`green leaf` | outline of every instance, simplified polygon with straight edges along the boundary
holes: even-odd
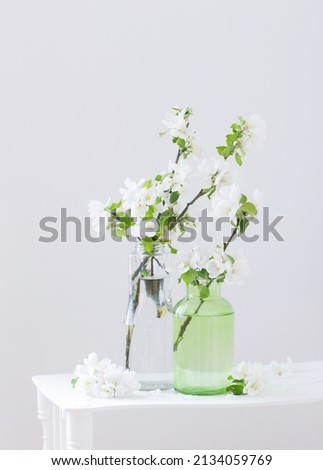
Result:
[[[241,155],[237,152],[235,153],[235,157],[236,163],[240,166],[241,166],[243,162]]]
[[[177,254],[177,251],[179,251],[170,244],[168,244],[169,248],[170,248],[170,252],[173,254]]]
[[[241,124],[241,126],[244,126],[246,123],[246,121],[243,117],[239,116],[239,120]]]
[[[233,134],[228,134],[226,137],[227,144],[229,145],[233,144],[237,139],[238,141],[239,135],[238,133],[231,133]]]
[[[221,146],[216,148],[218,152],[218,153],[226,159],[227,158],[231,155],[233,148],[230,146]]]
[[[244,385],[231,385],[226,388],[226,391],[233,394],[234,395],[244,395],[243,388],[244,390]]]
[[[123,221],[121,221],[117,226],[117,228],[121,230],[125,230],[127,228],[127,224]]]
[[[202,300],[203,300],[209,297],[210,293],[210,291],[208,287],[202,284],[201,283],[198,287],[199,291],[199,295]]]
[[[239,210],[246,213],[251,216],[254,217],[256,216],[258,211],[257,210],[254,204],[250,202],[246,202],[240,206]]]
[[[223,273],[221,274],[216,277],[216,281],[217,283],[221,283],[224,282],[225,278],[225,273]]]
[[[178,137],[176,142],[177,144],[181,149],[185,147],[186,143],[187,142],[183,139]]]
[[[203,268],[203,269],[198,272],[198,276],[200,279],[209,280],[209,275],[207,270]]]
[[[240,384],[244,385],[245,383],[245,379],[234,379],[233,377],[233,381],[232,384],[235,385],[242,385]]]
[[[122,200],[118,200],[120,201],[112,203],[108,206],[108,210],[113,211],[117,209],[121,206],[122,202]]]
[[[149,271],[145,270],[140,272],[140,276],[143,278],[149,277],[151,274]]]
[[[175,191],[171,193],[170,198],[170,203],[172,204],[176,203],[180,195],[178,191]]]
[[[239,227],[240,235],[242,235],[245,231],[247,228],[249,224],[249,220],[246,218],[244,217],[240,219],[239,223]]]
[[[159,174],[155,176],[155,181],[161,181],[163,178],[163,176]]]
[[[176,217],[175,217],[172,209],[166,209],[161,215],[160,213],[159,220],[158,218],[160,232],[163,233],[165,229],[172,228],[172,225],[175,224],[176,220]]]
[[[228,146],[227,147],[227,156],[225,157],[228,157],[233,154],[234,150],[234,146],[232,145]]]
[[[223,155],[226,150],[227,147],[225,146],[218,146],[217,148],[216,146],[217,152],[218,150],[219,155],[223,156],[225,155]]]
[[[160,132],[159,135],[161,137],[165,136],[167,133],[167,131],[163,132]]]
[[[231,126],[231,128],[232,130],[240,132],[241,130],[241,125],[237,124],[238,123],[233,123]]]
[[[143,246],[145,251],[149,254],[151,254],[153,250],[153,242],[151,241],[141,240],[141,242]]]
[[[125,216],[120,219],[123,223],[124,223],[126,228],[130,227],[135,224],[135,222],[133,218],[128,216]]]
[[[188,107],[186,110],[185,114],[185,118],[187,118],[193,114],[193,111],[191,107]]]
[[[235,258],[228,254],[227,255],[233,265],[234,261],[235,263]]]
[[[115,232],[116,236],[120,238],[122,238],[122,237],[126,236],[126,230],[122,227],[117,226]]]
[[[79,378],[80,377],[73,377],[71,381],[71,383],[73,387],[74,389],[75,387],[75,386]]]
[[[198,274],[197,273],[195,270],[191,269],[189,269],[189,270],[182,274],[181,277],[181,278],[187,285],[192,283],[196,278]]]
[[[244,393],[244,388],[246,384],[245,379],[235,379],[231,374],[228,378],[231,382],[231,383],[226,389],[226,391],[235,395],[243,395]]]
[[[155,207],[151,205],[149,205],[145,215],[145,219],[152,219],[155,211]]]
[[[152,187],[152,180],[150,179],[146,181],[145,181],[142,186],[144,186],[142,187],[148,189]]]
[[[245,204],[243,203],[247,202],[247,196],[243,194],[241,194],[240,200],[240,204]]]
[[[211,199],[212,195],[214,194],[216,190],[216,186],[212,186],[214,187],[210,187],[212,188],[208,190],[207,195],[208,199]]]

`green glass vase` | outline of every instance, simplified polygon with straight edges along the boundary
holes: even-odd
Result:
[[[186,297],[177,303],[174,309],[173,322],[173,341],[174,389],[181,393],[193,395],[212,395],[226,393],[226,388],[228,384],[227,378],[233,368],[234,354],[234,313],[232,305],[221,296],[221,289],[218,283],[214,282],[209,286],[210,296],[204,300],[200,300],[198,288],[188,285]]]

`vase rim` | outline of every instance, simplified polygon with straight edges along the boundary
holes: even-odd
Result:
[[[165,244],[160,243],[159,241],[153,242],[153,246],[151,254],[147,252],[144,247],[140,241],[136,241],[135,246],[135,252],[142,254],[146,254],[148,256],[152,256],[160,254],[166,254],[170,252],[169,247]]]

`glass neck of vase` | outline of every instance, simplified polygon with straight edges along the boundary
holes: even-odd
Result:
[[[163,255],[168,253],[168,247],[163,245],[160,243],[153,243],[152,250],[152,251],[148,253],[145,249],[141,242],[137,241],[135,247],[135,253],[137,253],[141,256],[147,256],[149,257]]]
[[[208,287],[209,287],[210,294],[208,298],[205,300],[209,299],[214,298],[220,298],[221,296],[221,284],[216,282],[217,281],[213,281]],[[190,297],[200,297],[199,292],[199,290],[197,286],[189,285],[187,285],[187,296]]]

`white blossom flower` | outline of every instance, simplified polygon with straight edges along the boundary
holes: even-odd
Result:
[[[222,185],[218,192],[220,197],[224,199],[229,199],[238,202],[240,201],[241,194],[240,189],[237,183],[235,183],[235,182],[230,185]]]
[[[251,201],[255,206],[258,212],[259,212],[260,208],[261,210],[263,206],[263,197],[262,192],[258,189],[256,189],[253,193],[253,195],[251,199]]]
[[[88,355],[88,358],[84,359],[83,364],[84,365],[77,365],[75,371],[74,370],[75,375],[80,376],[92,376],[102,372],[103,371],[109,366],[111,362],[110,360],[106,358],[100,361],[98,361],[98,357],[96,353],[93,352]]]
[[[85,393],[90,393],[97,380],[97,376],[105,371],[109,367],[111,362],[107,359],[103,359],[102,361],[98,361],[97,353],[90,353],[88,358],[84,359],[83,365],[77,365],[74,372],[74,376],[79,377],[75,385],[76,390],[81,391]]]
[[[123,196],[124,201],[129,199],[132,200],[137,193],[142,189],[142,186],[145,180],[144,178],[141,178],[137,184],[135,181],[130,180],[130,178],[126,178],[125,183],[124,181],[125,187],[126,188],[122,188],[121,187],[120,192]]]
[[[235,219],[237,210],[238,210],[239,206],[239,205],[236,201],[228,199],[214,199],[213,202],[214,216],[217,218],[226,217],[230,219],[230,221]]]
[[[135,372],[127,370],[126,371],[120,366],[113,364],[111,364],[98,379],[98,381],[91,393],[96,396],[110,398],[114,396],[117,397],[126,397],[131,395],[134,391],[139,390],[140,386],[137,380]]]
[[[112,363],[108,358],[101,360],[103,361],[98,361],[96,353],[92,353],[84,361],[84,365],[78,365],[75,370],[74,377],[75,389],[80,392],[90,395],[105,398],[120,397],[125,397],[129,396],[135,391],[140,389],[140,385],[137,379],[134,371],[124,370],[122,367]]]
[[[292,368],[293,363],[292,358],[288,357],[286,362],[284,363],[279,363],[275,361],[271,361],[268,366],[268,368],[274,376],[283,377],[290,375]]]
[[[138,200],[134,202],[133,203],[130,208],[131,212],[131,216],[135,218],[143,218],[145,215],[147,211],[147,206],[145,202],[144,202],[142,198],[138,198]]]
[[[221,264],[219,266],[219,261],[214,257],[211,259],[210,259],[206,265],[206,269],[208,272],[211,279],[215,278],[224,271],[220,268]]]
[[[187,251],[179,251],[178,254],[178,256],[180,260],[179,265],[178,263],[177,268],[180,274],[182,274],[188,271],[192,267],[190,266],[191,260],[190,253]]]
[[[292,360],[288,357],[286,363],[280,363],[273,361],[269,364],[242,362],[234,368],[229,379],[233,381],[238,380],[242,381],[243,387],[242,393],[239,389],[239,394],[243,393],[252,396],[256,395],[270,389],[277,379],[288,376],[291,372],[292,368]]]
[[[163,180],[161,184],[163,191],[176,191],[181,193],[185,188],[187,184],[189,176],[192,174],[192,170],[191,166],[187,163],[180,160],[177,164],[169,160],[168,169],[169,173]]]
[[[233,369],[232,374],[233,377],[239,379],[244,379],[250,376],[264,375],[265,366],[261,363],[254,363],[243,361],[242,361]]]
[[[101,398],[113,398],[115,395],[115,388],[114,384],[110,383],[104,383],[98,382],[96,381],[92,388],[88,393],[94,396]],[[76,389],[77,387],[77,382],[75,387]]]
[[[106,202],[105,204],[98,200],[93,200],[89,201],[88,206],[90,216],[91,220],[91,225],[95,233],[98,234],[100,233],[101,220],[104,220],[104,228],[106,228],[107,222],[107,220],[110,214],[109,212],[104,209],[109,205],[111,201],[110,197]]]
[[[235,219],[237,211],[239,207],[239,205],[236,201],[229,199],[222,199],[218,198],[220,199],[214,199],[213,202],[214,216],[217,218],[225,217],[229,218],[230,221]]]
[[[219,191],[217,191],[211,201],[213,209],[213,213],[215,218],[227,217],[231,220],[234,220],[236,216],[236,213],[240,206],[240,199],[241,195],[239,187],[235,182],[231,185],[227,185],[220,187]]]
[[[242,362],[234,368],[231,375],[235,379],[244,381],[243,393],[248,395],[253,396],[263,392],[268,385],[268,378],[264,364],[258,363]]]
[[[187,251],[179,251],[178,253],[180,261],[177,267],[178,270],[181,274],[184,273],[190,269],[196,270],[205,268],[208,262],[208,258],[204,252],[199,246],[194,246],[191,250]]]
[[[250,396],[254,396],[259,394],[265,390],[265,384],[262,377],[256,376],[257,375],[253,376],[248,376],[246,380],[246,385],[244,386],[243,393]]]
[[[244,150],[247,151],[252,147],[256,149],[260,149],[263,145],[266,140],[266,125],[258,113],[250,116],[246,122],[244,130],[244,134],[240,142]]]
[[[213,186],[226,185],[230,185],[232,182],[232,176],[230,172],[230,167],[228,161],[221,159],[209,158],[207,159],[203,159],[198,166],[198,171],[202,178],[202,188],[209,188]]]
[[[229,269],[230,269],[230,262],[228,258],[225,254],[222,249],[217,249],[212,255],[207,263],[205,267],[209,274],[210,278],[214,279],[215,278]]]
[[[117,385],[115,391],[115,396],[118,397],[125,397],[131,395],[133,391],[136,391],[140,389],[140,385],[136,377],[136,375],[134,371],[125,370],[123,373],[120,377]]]
[[[137,212],[140,212],[140,207],[144,205],[141,199],[143,190],[142,186],[145,180],[142,177],[138,183],[133,181],[128,178],[124,182],[126,188],[120,188],[120,192],[122,195],[122,206],[124,210],[131,210],[131,212],[135,211],[135,208],[137,208]]]
[[[185,117],[186,112],[188,108],[185,108],[179,111],[173,108],[170,112],[166,113],[164,120],[162,122],[169,130],[172,137],[178,137],[185,138],[186,133],[189,132],[187,127],[187,123]]]
[[[192,133],[188,135],[186,146],[191,156],[191,158],[195,158],[200,159],[202,156],[202,149],[199,135],[197,134],[195,130],[194,129]],[[188,129],[192,130],[191,126]],[[185,132],[188,133],[188,131]]]
[[[234,368],[231,374],[234,378],[239,380],[243,379],[247,376],[248,372],[249,363],[244,361],[242,361]]]
[[[134,182],[127,178],[125,181],[125,188],[121,188],[120,191],[123,196],[122,201],[122,206],[123,210],[130,210],[131,216],[136,218],[140,218],[144,217],[148,209],[148,206],[152,206],[155,204],[156,198],[159,195],[160,191],[159,185],[153,185],[149,187],[145,187],[144,184],[145,180],[141,179],[138,183]]]
[[[111,200],[110,197],[109,199],[106,203],[106,204],[98,200],[90,200],[88,204],[89,214],[90,212],[90,217],[93,218],[100,216],[104,211],[105,207],[109,205]]]
[[[227,269],[225,279],[226,284],[232,284],[243,285],[244,283],[245,277],[249,275],[250,271],[247,258],[243,254],[242,250],[237,250],[235,255],[233,257],[233,262],[227,264]]]
[[[87,394],[91,394],[93,389],[94,386],[95,388],[96,382],[96,377],[92,375],[81,375],[83,376],[79,376],[77,381],[75,384],[75,390],[82,393]]]

